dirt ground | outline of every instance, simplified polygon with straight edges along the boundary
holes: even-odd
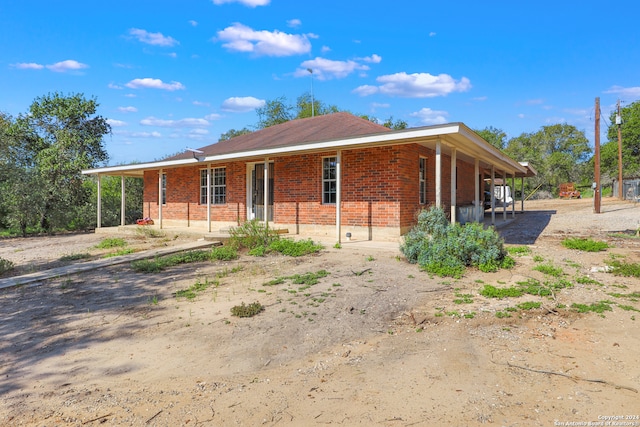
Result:
[[[460,280],[433,277],[403,260],[396,245],[362,245],[345,243],[340,250],[328,245],[320,254],[300,258],[243,256],[237,261],[189,264],[154,274],[135,273],[128,263],[0,292],[0,426],[78,426],[109,425],[154,426],[359,425],[404,426],[460,425],[543,426],[572,425],[640,425],[640,279],[607,274],[605,261],[614,259],[640,263],[640,238],[633,237],[640,220],[640,205],[604,199],[601,214],[593,214],[593,200],[527,201],[524,214],[499,231],[508,246],[528,246],[532,252],[516,257],[516,268],[487,274],[472,269]],[[94,247],[104,236],[90,234],[22,239],[0,240],[0,257],[13,260],[23,272],[59,265],[62,254],[99,253]],[[486,298],[478,293],[484,285],[507,287],[530,279],[553,280],[533,267],[541,265],[559,266],[570,285],[550,297]],[[560,243],[567,235],[607,241],[613,247],[595,254],[565,249]],[[266,309],[253,318],[232,317],[231,307],[259,301]],[[291,278],[270,285],[269,281],[323,270],[329,273],[313,285],[294,284]],[[574,303],[587,304],[608,301],[612,311],[581,314],[567,307]],[[192,300],[176,297],[175,293],[198,282],[211,285]],[[173,245],[184,237],[146,240],[129,237],[131,246]],[[509,311],[524,302],[541,302],[539,309]]]

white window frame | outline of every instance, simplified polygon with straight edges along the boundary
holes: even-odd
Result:
[[[322,157],[322,204],[335,205],[337,198],[337,156]],[[333,191],[331,191],[331,185],[333,182]],[[331,175],[331,170],[333,170],[333,178]]]
[[[216,167],[208,169],[202,169],[200,172],[200,205],[207,205],[207,174],[210,169],[210,183],[210,189],[209,193],[210,197],[210,201],[212,205],[221,205],[226,204],[226,167]]]

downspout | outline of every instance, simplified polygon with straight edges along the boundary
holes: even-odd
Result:
[[[101,178],[100,174],[97,174],[97,227],[95,228],[101,228],[102,219],[101,214]]]
[[[450,208],[451,212],[451,223],[455,225],[456,219],[457,192],[456,190],[457,176],[456,170],[457,162],[457,151],[454,146],[451,150],[451,171],[450,188],[451,204]]]
[[[125,220],[126,205],[125,186],[125,177],[123,174],[121,177],[121,226],[125,226],[126,221]]]
[[[336,157],[336,231],[337,243],[341,243],[341,150],[338,150]]]
[[[437,139],[435,148],[436,152],[435,163],[435,203],[436,207],[442,207],[442,182],[441,147],[441,141]]]

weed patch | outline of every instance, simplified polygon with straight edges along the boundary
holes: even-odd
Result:
[[[185,298],[189,300],[195,299],[197,294],[205,290],[212,285],[217,286],[220,284],[217,281],[211,282],[207,279],[203,283],[199,280],[194,284],[187,289],[178,291],[174,294],[178,298]]]
[[[124,248],[114,252],[105,254],[102,258],[108,258],[125,255],[130,254],[135,252],[135,250],[131,248]]]
[[[219,246],[213,248],[211,252],[211,259],[223,261],[229,261],[237,259],[239,256],[236,248],[232,246]]]
[[[323,249],[323,245],[315,243],[310,239],[295,241],[291,239],[279,239],[271,242],[268,247],[269,250],[278,252],[287,256],[297,257],[313,253],[316,253]]]
[[[97,246],[96,244],[96,248],[103,249],[109,249],[119,247],[123,247],[127,245],[127,242],[122,238],[104,238]]]
[[[488,298],[497,298],[518,297],[522,296],[524,292],[519,288],[514,287],[504,288],[498,288],[491,285],[486,285],[480,290],[480,294]]]
[[[605,311],[612,311],[612,307],[608,301],[601,301],[601,302],[589,304],[590,305],[574,303],[570,307],[575,310],[579,313],[584,313],[593,312],[601,314]]]
[[[533,270],[541,272],[544,274],[555,277],[561,277],[563,274],[563,270],[559,267],[554,266],[550,264],[541,264],[534,267],[533,266]]]
[[[506,248],[507,253],[508,253],[513,256],[523,256],[531,254],[531,249],[527,246],[514,246],[510,247]]]
[[[584,238],[567,238],[562,241],[562,245],[567,248],[577,250],[588,252],[597,252],[606,250],[609,246],[606,242],[598,241],[594,240],[590,238],[586,239]]]
[[[201,262],[210,260],[210,253],[207,251],[190,251],[176,254],[158,258],[150,259],[138,260],[131,263],[132,268],[137,272],[148,273],[156,273],[164,270],[167,268],[186,263]]]
[[[640,277],[640,263],[629,263],[621,262],[618,260],[614,260],[607,263],[614,269],[610,272],[616,276],[633,277]]]
[[[537,309],[541,307],[541,303],[539,302],[523,302],[525,303],[517,304],[516,307],[522,310],[528,310]]]
[[[231,310],[232,315],[239,317],[252,317],[258,314],[264,310],[264,306],[258,302],[250,303],[252,304],[246,305],[243,301],[241,305],[232,307]]]
[[[89,258],[92,256],[88,253],[80,253],[76,254],[73,254],[65,255],[59,258],[59,260],[64,262],[73,261]]]
[[[2,258],[0,258],[0,274],[3,274],[13,269],[15,265],[12,261]]]

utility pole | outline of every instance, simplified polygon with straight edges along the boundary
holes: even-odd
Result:
[[[618,147],[618,197],[620,200],[624,200],[623,189],[623,177],[622,154],[621,129],[622,120],[621,115],[620,105],[620,101],[618,98],[617,107],[616,123],[617,125]]]
[[[595,155],[594,159],[595,169],[594,173],[595,177],[594,200],[594,213],[601,213],[601,202],[600,179],[600,98],[596,96],[595,103]]]

